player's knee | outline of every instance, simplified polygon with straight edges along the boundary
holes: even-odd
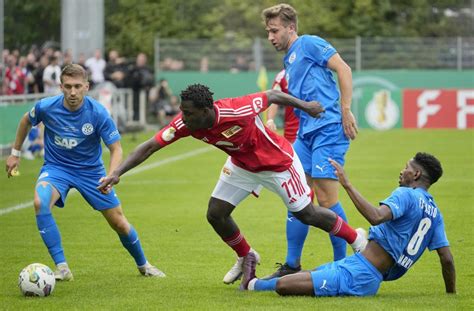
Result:
[[[307,206],[302,210],[298,212],[294,212],[293,215],[300,221],[304,224],[309,225],[314,225],[315,218],[314,207],[312,204],[310,204]]]
[[[36,194],[34,200],[34,205],[35,211],[37,215],[50,213],[50,204],[53,191],[53,190],[52,186],[48,183],[39,183],[36,187]]]
[[[130,226],[128,222],[124,218],[118,221],[113,224],[113,228],[117,233],[122,234],[128,234]]]
[[[289,295],[290,293],[290,287],[288,283],[283,279],[279,279],[277,282],[275,291],[280,295],[282,296]]]
[[[218,200],[214,198],[211,198],[208,204],[207,217],[208,222],[212,224],[221,221],[229,216],[228,209],[223,203],[223,201]]]

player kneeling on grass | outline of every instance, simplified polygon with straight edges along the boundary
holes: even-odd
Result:
[[[224,283],[232,283],[243,275],[242,285],[249,281],[250,274],[244,268],[259,262],[259,256],[249,245],[231,216],[232,210],[251,193],[258,194],[263,186],[279,195],[289,210],[304,223],[320,228],[347,241],[357,251],[363,250],[367,242],[365,235],[357,232],[333,212],[327,209],[313,206],[310,199],[310,189],[306,183],[303,168],[291,145],[287,140],[265,127],[258,114],[268,108],[269,103],[293,106],[306,111],[315,118],[324,111],[319,103],[303,101],[277,90],[271,90],[235,98],[231,98],[214,101],[212,92],[204,85],[196,84],[189,86],[181,92],[180,113],[152,138],[138,146],[130,156],[104,179],[98,189],[105,190],[118,183],[121,175],[144,161],[155,152],[183,137],[190,136],[219,148],[229,155],[209,201],[207,219],[224,242],[236,252],[238,258],[233,270],[224,278]]]
[[[109,224],[118,234],[123,245],[133,257],[141,274],[147,276],[164,277],[164,273],[150,264],[146,259],[136,231],[124,216],[120,202],[111,188],[104,194],[96,189],[99,182],[106,175],[102,159],[101,138],[110,150],[110,172],[116,169],[122,158],[122,148],[120,142],[120,135],[110,116],[100,103],[85,95],[89,88],[86,71],[80,66],[73,64],[65,67],[61,73],[61,87],[63,94],[43,99],[36,103],[33,109],[23,116],[19,124],[12,153],[7,159],[6,166],[8,177],[12,176],[20,162],[20,148],[31,126],[42,122],[45,128],[44,132],[45,160],[36,184],[34,199],[37,225],[42,238],[57,267],[55,274],[56,279],[68,281],[74,279],[66,261],[58,228],[52,214],[53,204],[63,208],[68,193],[71,188],[76,188],[93,208],[101,212]]]
[[[253,279],[248,282],[247,289],[260,291],[274,290],[281,295],[335,296],[351,295],[356,296],[368,296],[376,294],[382,281],[396,280],[404,275],[420,257],[426,248],[437,251],[441,263],[446,293],[456,293],[454,263],[445,231],[443,218],[431,195],[427,191],[442,175],[441,163],[432,155],[425,153],[417,153],[414,158],[410,159],[400,174],[398,188],[386,199],[380,202],[379,209],[373,206],[352,186],[341,165],[334,161],[330,160],[342,185],[358,210],[372,225],[369,232],[369,241],[364,251],[341,260],[323,265],[312,271],[307,271],[268,280]],[[247,267],[251,274],[255,274],[255,265]]]

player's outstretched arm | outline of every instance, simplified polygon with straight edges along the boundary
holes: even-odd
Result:
[[[335,169],[336,176],[338,177],[339,181],[360,213],[368,220],[371,225],[377,225],[392,219],[393,216],[390,208],[386,205],[382,205],[378,208],[374,206],[364,198],[354,186],[350,182],[343,168],[340,164],[330,158],[329,161]]]
[[[449,246],[437,249],[438,256],[439,256],[442,269],[442,273],[445,284],[446,292],[449,293],[456,293],[456,277],[454,261],[452,254]]]
[[[278,90],[267,90],[266,93],[269,103],[285,106],[292,106],[302,110],[309,114],[310,116],[318,118],[325,110],[319,102],[315,101],[308,102],[298,99],[297,98]]]
[[[342,58],[337,52],[329,60],[327,66],[329,68],[337,73],[338,83],[340,91],[341,112],[342,116],[342,120],[344,131],[346,136],[351,139],[355,139],[358,132],[357,124],[353,115],[351,111],[352,89],[352,72],[350,67]]]
[[[25,113],[20,121],[17,129],[15,141],[12,147],[15,151],[20,151],[23,143],[28,133],[31,128],[31,124],[29,120],[28,113]],[[6,163],[6,170],[8,178],[13,177],[12,172],[19,166],[20,160],[20,154],[14,155],[12,154],[7,158]]]
[[[108,193],[113,185],[118,184],[120,180],[120,176],[129,170],[135,167],[143,162],[151,155],[155,152],[162,148],[156,141],[154,137],[153,137],[138,146],[127,158],[127,159],[114,170],[105,177],[101,179],[101,184],[96,188],[104,193]]]

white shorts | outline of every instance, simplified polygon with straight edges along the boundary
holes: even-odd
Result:
[[[258,195],[263,187],[278,194],[282,199],[290,212],[297,212],[301,210],[311,202],[310,195],[310,189],[306,182],[304,170],[298,157],[294,155],[292,164],[289,169],[282,172],[264,171],[256,173],[248,171],[234,165],[229,157],[224,165],[217,183],[212,194],[212,197],[228,202],[236,206],[251,193]]]

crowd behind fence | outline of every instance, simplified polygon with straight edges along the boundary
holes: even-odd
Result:
[[[416,37],[410,38],[362,37],[345,39],[337,38],[326,38],[336,49],[350,66],[355,70],[406,69],[436,69],[469,70],[474,69],[474,37],[456,37],[448,38]],[[243,41],[208,39],[173,39],[157,38],[155,42],[155,69],[166,71],[199,71],[203,72],[228,70],[236,72],[258,70],[261,66],[265,66],[267,70],[280,70],[282,65],[282,53],[277,53],[272,45],[264,38]]]

